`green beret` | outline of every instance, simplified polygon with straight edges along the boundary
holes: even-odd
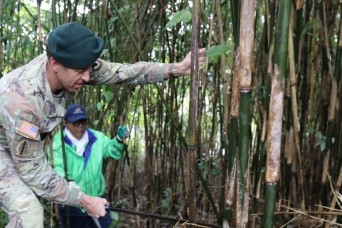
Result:
[[[68,68],[77,69],[85,69],[91,66],[100,55],[104,47],[104,43],[102,39],[96,36],[87,28],[81,24],[76,22],[69,23],[63,24],[57,27],[49,34],[47,44],[48,50],[53,57],[60,63],[64,66]]]

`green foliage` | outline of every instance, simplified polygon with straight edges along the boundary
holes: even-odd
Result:
[[[96,106],[97,108],[97,110],[102,110],[104,106],[104,103],[102,102],[97,102]]]
[[[5,227],[9,221],[8,222],[8,217],[6,213],[0,209],[0,227]]]
[[[113,96],[113,92],[111,91],[103,91],[102,94],[105,98],[105,102],[108,102],[112,100]]]
[[[162,199],[161,207],[164,209],[168,209],[171,205],[172,201],[171,200],[172,191],[171,188],[168,188],[163,191],[164,199]]]
[[[266,85],[265,85],[261,82],[259,82],[256,88],[256,93],[257,97],[259,100],[263,100],[267,98],[267,96]]]
[[[213,159],[206,156],[206,157],[203,158],[198,165],[199,169],[202,171],[202,175],[206,178],[209,175],[216,176],[220,174],[220,168],[217,162]]]
[[[149,190],[139,192],[139,198],[146,200],[141,205],[140,211],[152,211],[162,209],[163,215],[185,206],[186,188],[186,166],[184,148],[175,129],[182,133],[186,132],[188,121],[190,77],[183,77],[176,80],[170,80],[158,85],[161,90],[161,95],[154,85],[136,86],[85,86],[71,102],[76,102],[87,106],[92,121],[90,125],[110,136],[116,135],[118,122],[122,119],[132,131],[128,143],[128,151],[133,176],[140,177],[140,169],[154,167],[156,158],[161,159],[166,168],[161,172],[162,184],[156,183],[157,178],[147,175],[148,182],[141,184]],[[101,1],[72,1],[72,5],[65,5],[63,1],[56,1],[56,14],[52,16],[51,9],[41,11],[43,40],[52,28],[51,19],[55,19],[57,25],[72,20],[80,21],[105,40],[106,48],[102,54],[101,59],[123,63],[133,63],[139,61],[169,62],[172,56],[175,62],[179,62],[191,48],[192,40],[191,27],[192,13],[188,1],[108,1],[108,17],[104,18],[103,9]],[[211,1],[202,1],[200,42],[207,45],[206,56],[209,60],[206,83],[200,83],[202,108],[202,118],[198,124],[201,128],[200,144],[211,138],[213,149],[209,156],[206,152],[197,163],[205,184],[206,177],[215,179],[215,185],[207,191],[213,191],[214,200],[223,208],[224,199],[218,198],[216,193],[225,183],[219,181],[224,174],[222,157],[217,155],[220,146],[225,147],[225,153],[234,155],[233,151],[228,151],[227,146],[233,145],[241,139],[241,129],[232,127],[236,120],[228,121],[224,127],[224,110],[231,107],[231,82],[235,74],[231,71],[235,56],[232,52],[238,45],[240,0],[220,2],[225,43],[219,45],[218,16]],[[300,126],[305,132],[300,140],[301,149],[303,153],[303,170],[312,170],[305,165],[315,164],[317,169],[321,169],[320,161],[306,163],[307,147],[306,141],[310,141],[309,149],[324,151],[330,146],[325,131],[325,116],[316,107],[322,107],[321,90],[309,87],[307,72],[324,72],[321,55],[324,51],[311,52],[310,50],[320,50],[325,40],[329,44],[331,69],[338,69],[338,59],[335,52],[338,44],[340,13],[334,14],[338,5],[337,1],[326,1],[328,40],[323,39],[323,21],[314,24],[320,4],[311,4],[314,8],[305,8],[303,12],[297,11],[294,23],[295,35],[294,36],[295,56],[303,60],[317,60],[317,64],[304,64],[296,61],[297,83],[297,98],[299,110],[300,124],[307,124],[306,116],[310,114],[313,120],[319,120],[310,127]],[[258,154],[255,166],[258,172],[251,169],[251,180],[257,180],[255,173],[263,177],[266,170],[264,154],[266,142],[256,150],[260,142],[264,122],[262,113],[268,115],[267,104],[269,96],[269,82],[268,61],[272,59],[274,48],[279,41],[275,39],[276,25],[280,18],[276,16],[279,11],[278,4],[272,2],[266,10],[263,0],[257,3],[255,18],[256,23],[252,92],[251,102],[249,107],[253,115],[251,127],[253,143],[250,154]],[[0,35],[0,41],[3,46],[2,75],[27,62],[42,52],[42,43],[38,41],[37,10],[33,1],[3,1]],[[120,167],[115,169],[115,177],[107,176],[116,183],[123,184],[114,188],[119,191],[126,188],[128,182],[120,170],[126,170],[126,161],[119,161]],[[220,59],[223,54],[226,58],[227,79],[222,79]],[[0,227],[4,227],[8,221],[6,214],[0,211]],[[307,98],[306,89],[315,92],[315,100],[306,102]],[[316,83],[323,84],[323,73],[315,75]],[[212,208],[200,205],[205,211],[198,211],[213,215]],[[314,113],[308,113],[308,106],[313,101],[315,106]],[[258,204],[250,206],[257,209],[257,213],[265,214]],[[127,226],[127,222],[117,219],[116,225]],[[292,118],[287,111],[283,118],[284,122]],[[50,221],[51,213],[47,206],[46,221]],[[160,190],[164,196],[158,201],[152,197],[160,195]],[[336,124],[340,119],[340,111],[336,110]],[[208,193],[199,204],[208,202]],[[134,47],[131,36],[136,40],[139,48]],[[147,57],[140,58],[137,49],[141,49],[142,55]],[[284,189],[279,189],[279,196],[284,196]],[[314,204],[315,197],[310,196],[310,204]],[[337,168],[332,166],[328,172],[334,172]],[[117,13],[113,8],[114,3],[119,8]],[[74,11],[78,13],[75,19],[71,17]],[[265,183],[264,178],[259,180],[261,186]],[[38,1],[45,5],[52,1]],[[231,136],[227,142],[224,134]],[[333,134],[332,141],[339,141]],[[318,178],[313,171],[311,178]],[[119,197],[127,197],[122,191]],[[221,130],[230,127],[226,133]],[[228,84],[228,92],[223,89]],[[229,161],[233,164],[234,160],[229,157]],[[331,88],[330,79],[327,88]],[[145,155],[152,155],[147,160]],[[255,195],[253,187],[250,192]],[[111,196],[117,197],[114,191]],[[170,9],[175,10],[170,15]],[[240,194],[236,194],[236,201]],[[146,191],[152,194],[145,195]],[[164,105],[161,98],[165,99]],[[251,182],[251,186],[257,186]],[[124,178],[122,182],[118,179]]]
[[[4,42],[4,63],[2,73],[4,74],[30,61],[34,57],[41,53],[43,41],[39,42],[38,38],[37,21],[36,8],[30,4],[24,3],[20,1],[7,1],[2,10],[4,17],[1,17],[1,30],[0,38],[1,42]],[[43,25],[49,25],[51,17],[51,13],[43,10],[42,9],[40,17]],[[46,26],[42,26],[42,37],[44,40],[49,31],[45,30]]]
[[[180,11],[174,13],[170,21],[166,24],[165,29],[170,28],[176,25],[181,22],[185,23],[185,24],[191,21],[192,17],[192,15],[189,9],[184,9]]]
[[[229,49],[229,45],[215,45],[213,46],[212,46],[206,50],[206,57],[212,57],[219,56],[226,53]]]
[[[211,58],[212,58],[215,63],[217,63],[219,58],[222,54],[226,54],[230,48],[231,47],[227,44],[225,45],[216,45],[212,46],[206,50],[206,57]]]
[[[310,19],[305,25],[302,31],[301,35],[303,36],[307,33],[312,29],[312,22]]]
[[[316,131],[315,135],[316,141],[315,146],[319,146],[320,150],[323,151],[326,149],[326,136],[323,135],[321,131]]]
[[[216,176],[220,174],[221,173],[219,169],[219,166],[217,162],[213,162],[212,165],[213,166],[211,170],[211,175]]]
[[[120,217],[118,213],[114,211],[110,211],[109,214],[110,212],[110,216],[113,220],[112,224],[110,226],[111,228],[115,228],[120,227]]]
[[[307,138],[314,133],[316,142],[315,141],[315,146],[320,148],[321,151],[324,151],[326,148],[326,143],[327,137],[320,131],[313,128],[309,126],[308,128],[307,126],[305,133]]]
[[[175,194],[173,193],[171,188],[166,188],[163,192],[163,199],[161,201],[161,208],[168,211],[173,207],[177,209],[179,208],[179,205],[174,203],[173,198]],[[177,187],[177,193],[179,189]]]

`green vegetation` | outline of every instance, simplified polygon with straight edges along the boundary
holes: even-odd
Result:
[[[207,62],[203,71],[197,74],[198,86],[192,91],[190,77],[172,79],[160,85],[136,86],[109,85],[96,87],[85,87],[70,100],[84,105],[91,120],[90,126],[100,130],[111,136],[115,136],[118,125],[124,123],[131,129],[126,160],[118,162],[107,160],[105,170],[108,188],[108,198],[111,202],[122,198],[130,209],[159,214],[172,217],[180,215],[186,219],[189,215],[189,199],[194,199],[195,217],[204,223],[221,224],[225,220],[232,227],[280,227],[284,226],[305,227],[324,225],[328,227],[335,221],[341,224],[340,192],[342,176],[341,162],[342,140],[342,116],[341,55],[342,45],[341,16],[342,8],[340,0],[322,1],[255,1],[249,0],[211,1],[201,0],[198,10],[194,11],[195,1],[124,1],[102,0],[88,1],[82,0],[17,1],[0,1],[0,77],[29,61],[44,51],[44,40],[53,27],[65,22],[76,21],[84,24],[104,39],[106,48],[101,57],[106,60],[127,63],[141,61],[178,62],[190,51],[194,42],[192,18],[195,11],[199,17],[199,45],[207,48]],[[150,219],[139,220],[120,213],[119,224],[124,228],[127,222],[134,228],[138,224],[157,228],[160,222]],[[48,203],[45,212],[47,223],[51,223],[54,211]],[[273,88],[277,85],[279,94],[283,93],[282,102],[275,102]],[[7,223],[5,214],[0,211],[0,227]],[[254,13],[245,14],[248,4],[255,4]],[[191,110],[190,99],[196,97],[196,110]],[[189,143],[196,151],[189,162]],[[249,15],[255,16],[254,24],[250,29],[251,21]],[[194,171],[195,175],[189,177],[189,170]],[[197,119],[190,124],[195,113]]]

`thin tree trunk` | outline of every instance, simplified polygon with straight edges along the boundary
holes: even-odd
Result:
[[[288,46],[289,56],[290,79],[291,97],[292,110],[293,120],[294,138],[296,150],[300,155],[300,146],[299,131],[300,133],[299,124],[298,110],[297,97],[297,81],[295,69],[294,49],[293,40],[293,24],[292,26],[293,20],[291,24],[290,22],[289,41],[289,48]],[[291,18],[293,18],[294,14],[293,9],[292,10]]]
[[[229,98],[228,100],[229,95],[228,90],[229,92],[228,85],[229,85],[228,78],[226,71],[226,54],[222,54],[220,57],[220,71],[222,80],[223,108],[223,115],[222,138],[221,136],[223,146],[226,152],[228,149],[228,132],[229,110]],[[222,166],[222,184],[220,206],[220,210],[223,216],[227,219],[229,219],[229,215],[224,208],[225,185],[226,177],[227,161],[228,153],[221,156]],[[221,0],[216,0],[213,5],[213,8],[216,10],[219,32],[219,39],[220,45],[225,45],[226,41],[225,40],[223,29],[223,22],[221,12]]]
[[[200,22],[199,20],[200,4],[199,0],[193,0],[192,25],[192,33],[191,72],[190,104],[189,116],[188,143],[188,159],[189,171],[188,182],[189,188],[187,198],[188,198],[189,212],[189,217],[190,221],[196,221],[196,207],[195,203],[196,197],[196,161],[198,137],[198,132],[197,128],[198,122],[198,78],[199,72],[198,59],[199,37],[199,28]]]
[[[334,77],[332,80],[332,85],[329,106],[328,120],[327,137],[327,151],[326,155],[329,159],[330,155],[329,157],[327,156],[331,154],[332,145],[333,143],[332,134],[335,124],[335,117],[337,101],[338,97],[337,98],[338,88],[338,83],[340,80],[341,74],[340,76],[341,68],[341,59],[342,37],[342,21],[340,24],[340,28],[339,41],[337,47],[337,59],[335,69]],[[336,200],[336,195],[340,190],[342,174],[342,169],[340,169],[340,170],[337,183],[337,188],[335,191],[334,195],[333,200],[330,205],[330,212],[335,208]],[[323,173],[324,177],[329,175],[327,168],[325,173]],[[333,218],[329,215],[328,219],[329,221]],[[327,223],[325,227],[329,227]]]

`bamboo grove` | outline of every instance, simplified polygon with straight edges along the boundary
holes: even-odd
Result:
[[[97,0],[52,0],[46,1],[0,0],[0,76],[26,63],[31,59],[44,51],[44,40],[51,29],[64,22],[77,21],[84,24],[104,39],[106,47],[101,57],[109,61],[132,63],[139,61],[164,62],[168,63],[180,61],[190,51],[196,52],[198,47],[207,47],[207,59],[203,71],[198,71],[198,64],[194,59],[191,77],[170,80],[162,84],[143,86],[117,86],[85,87],[75,95],[71,101],[85,105],[89,114],[91,127],[100,130],[113,137],[119,124],[126,124],[131,130],[124,161],[107,160],[104,169],[107,186],[107,198],[111,201],[122,200],[129,209],[188,220],[187,226],[196,226],[196,221],[223,227],[329,227],[335,224],[342,224],[341,192],[342,174],[342,108],[341,60],[342,42],[342,4],[340,0],[192,0],[131,1]],[[120,213],[121,227],[166,227],[162,220],[131,217]],[[46,203],[47,224],[51,223],[56,212]]]

